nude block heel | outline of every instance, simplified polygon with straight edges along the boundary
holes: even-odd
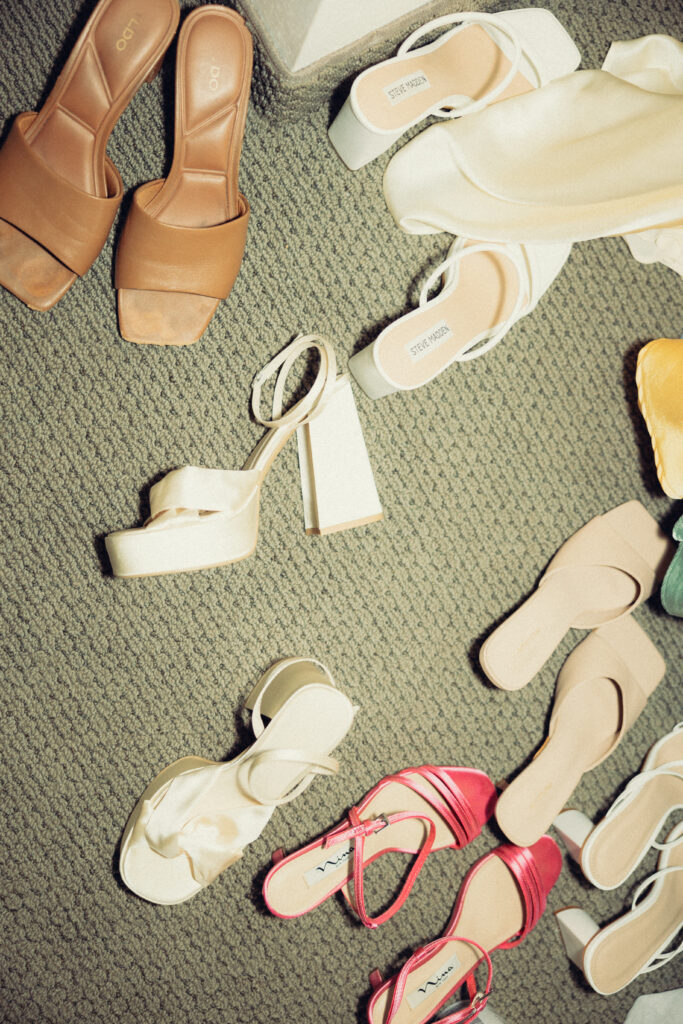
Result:
[[[298,428],[297,436],[306,533],[322,535],[373,522],[384,518],[348,374],[344,374],[337,379],[320,414]]]

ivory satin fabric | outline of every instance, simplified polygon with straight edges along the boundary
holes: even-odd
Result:
[[[532,92],[502,102],[476,114],[428,128],[397,153],[388,165],[384,180],[385,197],[395,221],[408,233],[448,232],[487,241],[566,242],[683,224],[683,44],[668,36],[652,36],[612,45],[602,71],[577,71]],[[666,233],[669,264],[683,272],[683,235],[680,231],[672,238]],[[660,258],[656,237],[655,231],[634,254],[646,262]]]

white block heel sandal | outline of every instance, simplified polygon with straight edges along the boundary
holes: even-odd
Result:
[[[476,12],[461,12],[437,18],[420,27],[403,42],[395,56],[365,70],[354,80],[349,96],[329,129],[329,137],[337,153],[350,169],[357,170],[389,149],[407,129],[432,115],[444,118],[458,117],[481,109],[494,101],[523,93],[575,70],[581,59],[575,44],[559,22],[548,10],[530,8],[493,15]],[[430,43],[413,48],[419,40],[439,29],[455,26]]]
[[[260,489],[273,461],[295,431],[298,435],[305,524],[308,532],[327,533],[380,520],[382,513],[348,375],[337,377],[335,354],[329,342],[316,334],[296,338],[255,377],[252,394],[253,417],[269,429],[239,471],[228,471],[189,466],[171,471],[150,489],[150,517],[143,527],[111,533],[105,541],[114,576],[135,577],[205,569],[242,560],[254,553],[258,532]],[[290,369],[300,355],[315,348],[321,359],[311,390],[287,412],[282,411],[284,386]],[[277,373],[271,420],[261,418],[260,400],[263,384]]]
[[[597,826],[581,811],[571,808],[564,810],[553,822],[571,857],[579,863],[586,878],[599,889],[610,890],[622,884],[638,866],[652,847],[664,851],[668,844],[657,841],[657,837],[669,818],[675,811],[683,809],[683,721],[655,744],[647,755],[640,772],[630,780]],[[675,842],[683,843],[683,830]]]
[[[376,399],[399,390],[413,390],[431,381],[453,363],[471,360],[491,350],[521,318],[532,311],[560,272],[572,250],[570,245],[527,246],[514,244],[474,243],[459,237],[453,244],[445,261],[434,270],[423,286],[418,307],[386,327],[373,343],[352,357],[348,368],[369,397]],[[441,277],[442,289],[430,300],[429,294]]]
[[[244,704],[251,710],[255,742],[234,760],[223,763],[192,756],[182,758],[164,769],[147,787],[131,815],[122,838],[119,867],[123,881],[133,892],[152,903],[175,904],[190,899],[242,856],[243,849],[260,836],[277,806],[287,803],[299,796],[317,776],[336,773],[340,765],[330,755],[350,729],[357,708],[337,689],[328,670],[320,662],[307,658],[289,658],[276,663],[265,673]]]
[[[679,841],[683,835],[683,821],[667,836],[667,845],[660,856],[657,870],[642,882],[635,892],[630,910],[602,929],[586,912],[577,907],[567,907],[555,914],[567,955],[580,968],[591,987],[600,994],[611,995],[623,989],[639,976],[653,971],[665,965],[683,949],[683,945],[668,949],[683,926],[683,846]]]

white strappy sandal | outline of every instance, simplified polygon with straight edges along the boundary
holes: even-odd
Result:
[[[489,352],[520,319],[532,311],[560,272],[571,251],[571,245],[528,246],[513,244],[474,243],[457,237],[444,261],[432,272],[422,288],[418,307],[386,327],[373,343],[352,357],[348,368],[369,397],[376,399],[399,390],[413,390],[431,381],[453,363],[471,360]],[[432,299],[429,294],[441,277],[443,287]]]
[[[431,115],[449,119],[478,111],[496,100],[519,94],[573,71],[580,62],[580,54],[564,28],[548,10],[528,8],[494,15],[477,12],[460,12],[433,19],[407,37],[395,56],[365,70],[354,80],[349,96],[329,129],[329,137],[338,154],[350,169],[357,170],[384,152],[409,128]],[[451,28],[432,42],[413,48],[420,40],[441,28]]]
[[[120,854],[120,874],[128,888],[151,903],[170,904],[185,902],[213,881],[224,869],[240,858],[245,847],[259,837],[277,806],[291,802],[308,787],[316,776],[336,774],[340,765],[330,754],[348,732],[357,709],[336,687],[328,670],[320,662],[306,658],[289,658],[276,663],[266,672],[244,703],[251,711],[255,741],[245,752],[229,762],[214,762],[198,757],[185,757],[168,766],[150,783],[130,816],[123,835]],[[265,726],[262,715],[271,720]]]
[[[683,927],[683,845],[678,841],[683,835],[683,821],[668,834],[666,846],[659,858],[657,870],[640,884],[634,894],[630,910],[601,930],[586,912],[577,907],[567,907],[555,914],[567,955],[583,972],[587,981],[596,992],[607,996],[618,992],[638,977],[664,966],[683,950],[683,943],[672,949],[668,948]]]
[[[599,889],[610,890],[622,884],[638,866],[651,848],[666,850],[667,842],[657,842],[657,837],[672,813],[683,809],[683,721],[651,748],[640,772],[631,779],[596,827],[587,816],[577,809],[569,808],[561,812],[553,823],[573,859],[579,863],[586,878]],[[683,843],[683,830],[674,843]]]
[[[373,522],[383,517],[348,375],[337,377],[335,352],[329,342],[316,334],[296,338],[255,377],[252,394],[253,417],[269,429],[239,471],[228,471],[189,466],[171,471],[150,489],[150,517],[143,527],[111,533],[105,541],[114,576],[135,577],[205,569],[242,560],[254,553],[258,532],[260,488],[275,458],[295,431],[298,435],[305,524],[309,533],[326,533]],[[310,349],[318,350],[321,362],[309,392],[286,413],[281,410],[286,379],[295,360]],[[264,419],[259,409],[263,384],[276,375],[271,419]]]

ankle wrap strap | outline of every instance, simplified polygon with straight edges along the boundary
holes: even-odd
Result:
[[[252,390],[252,412],[257,421],[270,428],[299,425],[309,421],[321,410],[336,379],[336,359],[334,351],[330,343],[320,335],[311,334],[303,336],[298,336],[265,366],[254,379]],[[320,363],[313,383],[306,395],[285,413],[282,412],[283,396],[287,377],[292,366],[299,356],[311,348],[317,349],[320,356]],[[268,380],[277,374],[272,405],[272,419],[266,419],[261,416],[260,404],[262,387]]]
[[[501,948],[510,948],[519,944],[535,926],[545,910],[546,902],[546,894],[544,885],[533,856],[527,848],[519,847],[509,844],[498,847],[492,854],[503,860],[517,882],[522,898],[524,918],[522,927],[516,936],[501,944]]]
[[[398,974],[395,981],[390,1005],[384,1024],[391,1024],[398,1011],[403,998],[410,973],[425,963],[448,944],[454,942],[462,942],[475,948],[481,955],[478,963],[483,961],[487,968],[486,983],[483,990],[477,990],[474,980],[474,973],[478,964],[472,969],[465,979],[470,997],[470,1005],[441,1019],[440,1024],[468,1024],[475,1019],[487,1003],[491,991],[492,973],[492,965],[490,956],[487,950],[477,942],[464,936],[455,935],[442,937],[415,951]],[[462,981],[458,979],[450,989],[451,993]]]

